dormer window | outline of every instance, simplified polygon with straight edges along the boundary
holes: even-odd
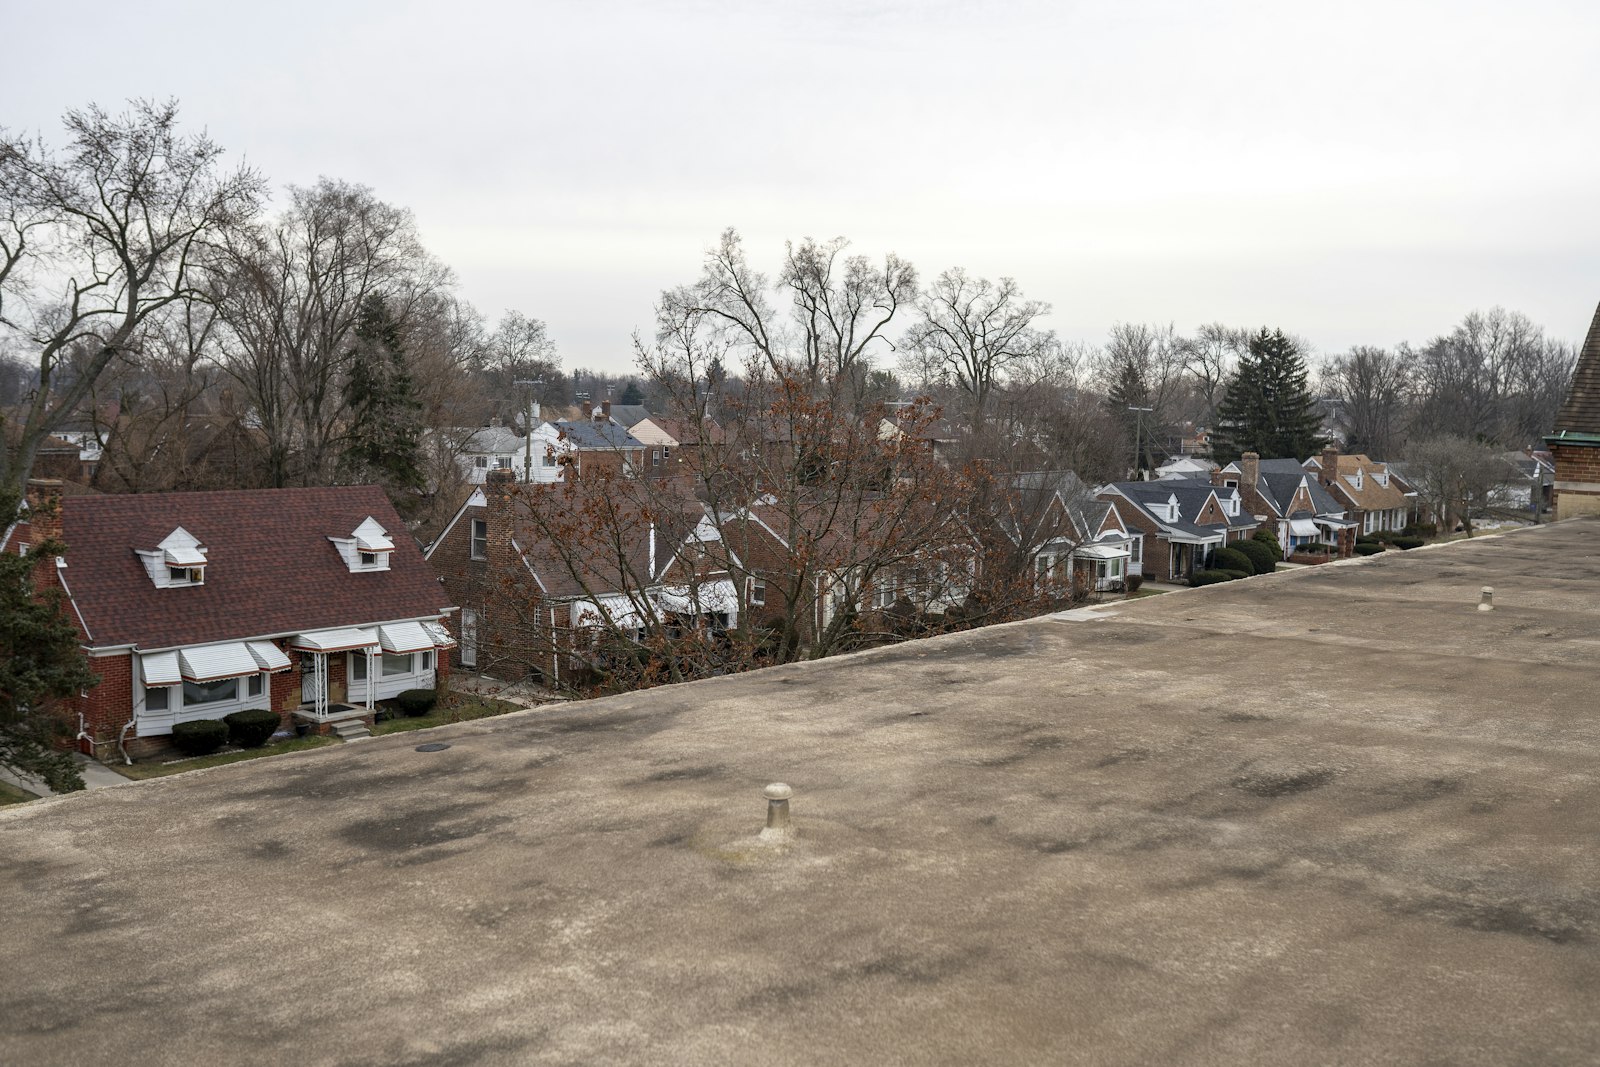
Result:
[[[369,516],[347,537],[329,537],[352,573],[387,571],[394,545],[383,526]]]
[[[182,527],[177,527],[153,549],[135,549],[156,588],[168,588],[204,585],[204,569],[208,562],[207,550],[195,537]]]

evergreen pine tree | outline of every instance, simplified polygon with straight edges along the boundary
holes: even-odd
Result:
[[[1296,344],[1281,331],[1264,329],[1252,337],[1235,373],[1228,382],[1225,398],[1217,408],[1217,421],[1212,440],[1212,458],[1219,463],[1233,462],[1245,451],[1258,452],[1262,458],[1306,458],[1321,448],[1320,420],[1308,387],[1308,370]]]
[[[345,395],[352,415],[345,453],[345,466],[358,477],[382,484],[403,514],[425,486],[420,466],[421,408],[405,357],[399,326],[381,295],[369,296],[359,311]]]
[[[39,597],[33,581],[35,570],[64,549],[59,543],[46,542],[24,556],[0,552],[0,765],[42,779],[51,789],[62,792],[83,788],[83,781],[71,754],[56,745],[73,735],[69,723],[51,707],[53,701],[96,683],[79,648],[79,634],[62,609],[60,590],[52,589]],[[16,498],[0,500],[0,520],[8,526],[20,516]]]
[[[637,379],[629,379],[619,401],[620,405],[640,405],[644,403],[644,396]]]

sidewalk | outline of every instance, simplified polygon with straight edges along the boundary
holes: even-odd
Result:
[[[74,758],[78,763],[86,788],[90,790],[128,784],[131,780],[112,769],[79,753],[75,753]],[[41,781],[29,776],[14,772],[0,766],[0,780],[41,797],[54,795],[53,791]]]

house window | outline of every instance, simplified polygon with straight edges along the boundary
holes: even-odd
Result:
[[[508,456],[496,457],[495,465],[497,469],[510,469],[512,466],[512,459]]]
[[[549,452],[547,451],[543,458],[543,466],[548,467],[554,467],[556,464],[556,458],[553,452]]]
[[[663,461],[670,459],[670,448],[664,446],[661,450],[661,456]]]
[[[470,559],[475,560],[487,560],[487,525],[486,520],[472,518],[470,530]]]
[[[232,701],[238,699],[239,685],[239,678],[227,678],[208,682],[183,681],[183,702],[185,706],[191,706]]]
[[[761,606],[766,604],[766,582],[762,579],[751,577],[748,581],[748,600],[751,605]]]
[[[484,470],[488,469],[488,457],[483,455],[474,456],[474,464],[477,469]]]
[[[412,672],[412,658],[410,654],[395,654],[384,651],[383,656],[382,673],[384,677],[408,674]]]
[[[1143,537],[1135,537],[1130,543],[1131,552],[1130,563],[1142,563],[1142,549]]]
[[[659,466],[662,461],[662,450],[658,449],[651,449],[651,466]]]
[[[421,665],[420,670],[425,672],[433,669],[433,657],[434,653],[430,650],[426,650],[421,653]]]
[[[146,686],[145,691],[145,707],[147,711],[169,711],[169,687],[150,687]]]
[[[169,567],[169,585],[182,585],[203,584],[203,568]]]
[[[367,677],[367,657],[364,651],[358,650],[350,654],[350,675],[352,681],[365,681]]]
[[[264,680],[263,675],[257,674],[248,677],[246,689],[248,698],[257,698],[263,695],[264,689]]]
[[[375,566],[378,562],[378,553],[364,552],[359,553],[360,562],[362,566]]]

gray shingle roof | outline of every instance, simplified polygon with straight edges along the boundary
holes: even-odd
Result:
[[[562,420],[551,424],[566,434],[566,439],[580,449],[641,449],[645,446],[623,427],[613,422],[598,422],[591,420]]]

